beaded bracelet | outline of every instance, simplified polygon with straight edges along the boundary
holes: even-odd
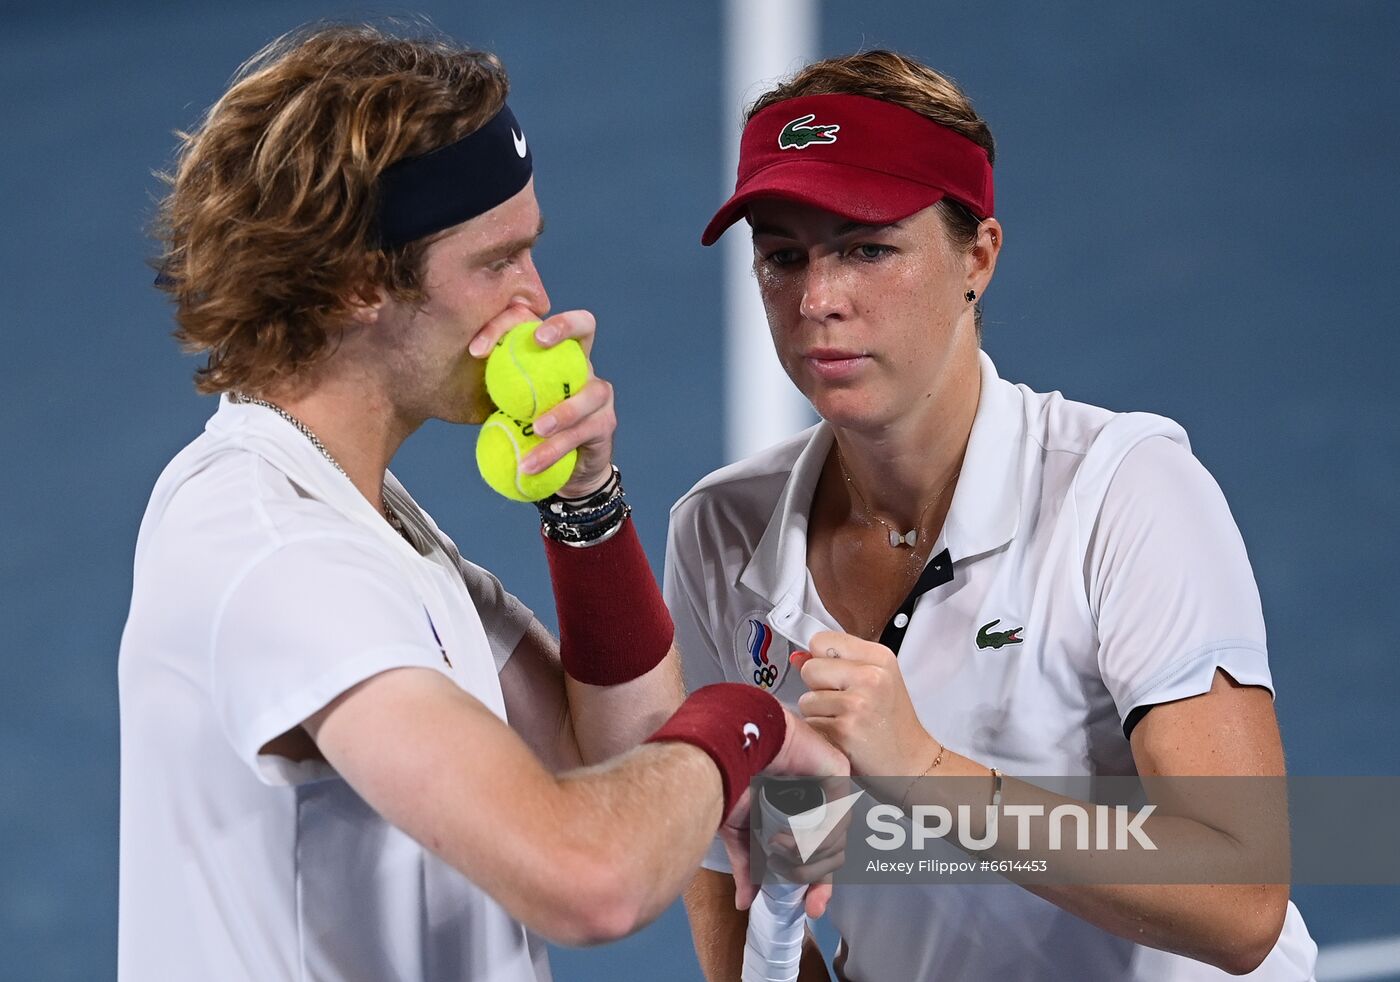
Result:
[[[613,464],[611,475],[602,487],[588,495],[576,498],[553,495],[536,503],[541,516],[541,532],[549,539],[567,545],[580,548],[598,544],[614,536],[632,510],[626,501],[618,468]]]

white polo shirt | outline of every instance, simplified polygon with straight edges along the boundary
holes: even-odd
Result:
[[[391,477],[387,493],[418,545],[406,543],[301,433],[266,408],[223,401],[204,432],[169,463],[154,489],[137,542],[132,603],[119,658],[121,761],[119,977],[124,980],[479,980],[531,982],[549,978],[544,945],[479,888],[377,814],[324,762],[295,763],[259,751],[355,684],[385,670],[413,665],[448,677],[504,719],[505,707],[497,676],[533,616],[488,573],[468,563]]]
[[[1169,419],[1147,414],[1118,414],[1005,382],[982,353],[982,391],[961,473],[947,519],[916,592],[885,629],[921,721],[938,740],[975,761],[1025,776],[1132,775],[1135,767],[1125,728],[1152,705],[1207,692],[1219,667],[1241,683],[1272,688],[1259,597],[1242,541],[1218,486],[1190,452],[1185,432]],[[793,709],[805,687],[787,656],[819,630],[842,629],[822,604],[806,565],[808,512],[832,439],[832,429],[822,423],[767,451],[711,473],[672,508],[664,587],[690,689],[727,679],[767,688]],[[1224,979],[1226,972],[1115,937],[1014,885],[838,886],[830,914],[843,939],[845,976],[855,982],[925,979]],[[1316,948],[1291,902],[1283,936],[1252,979],[1311,979]],[[728,871],[722,849],[715,848],[705,865]]]

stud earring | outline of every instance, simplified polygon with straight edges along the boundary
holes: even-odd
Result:
[[[970,289],[965,292],[964,297],[967,302],[972,302],[976,300],[977,295],[975,290]]]

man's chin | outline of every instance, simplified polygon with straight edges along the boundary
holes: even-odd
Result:
[[[485,396],[473,400],[465,406],[459,407],[457,412],[443,417],[449,422],[471,425],[478,425],[484,422],[497,409]]]

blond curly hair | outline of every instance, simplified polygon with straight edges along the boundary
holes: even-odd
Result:
[[[380,290],[409,303],[422,300],[422,258],[430,238],[387,250],[376,244],[377,181],[389,165],[457,141],[489,121],[504,103],[509,85],[504,68],[494,55],[465,48],[441,37],[398,37],[379,27],[336,25],[304,29],[276,40],[247,62],[195,131],[178,134],[181,142],[154,225],[163,249],[156,259],[157,283],[175,302],[176,338],[191,352],[207,352],[207,362],[195,372],[196,388],[204,394],[232,390],[259,392],[306,369],[331,351],[351,309]]]

